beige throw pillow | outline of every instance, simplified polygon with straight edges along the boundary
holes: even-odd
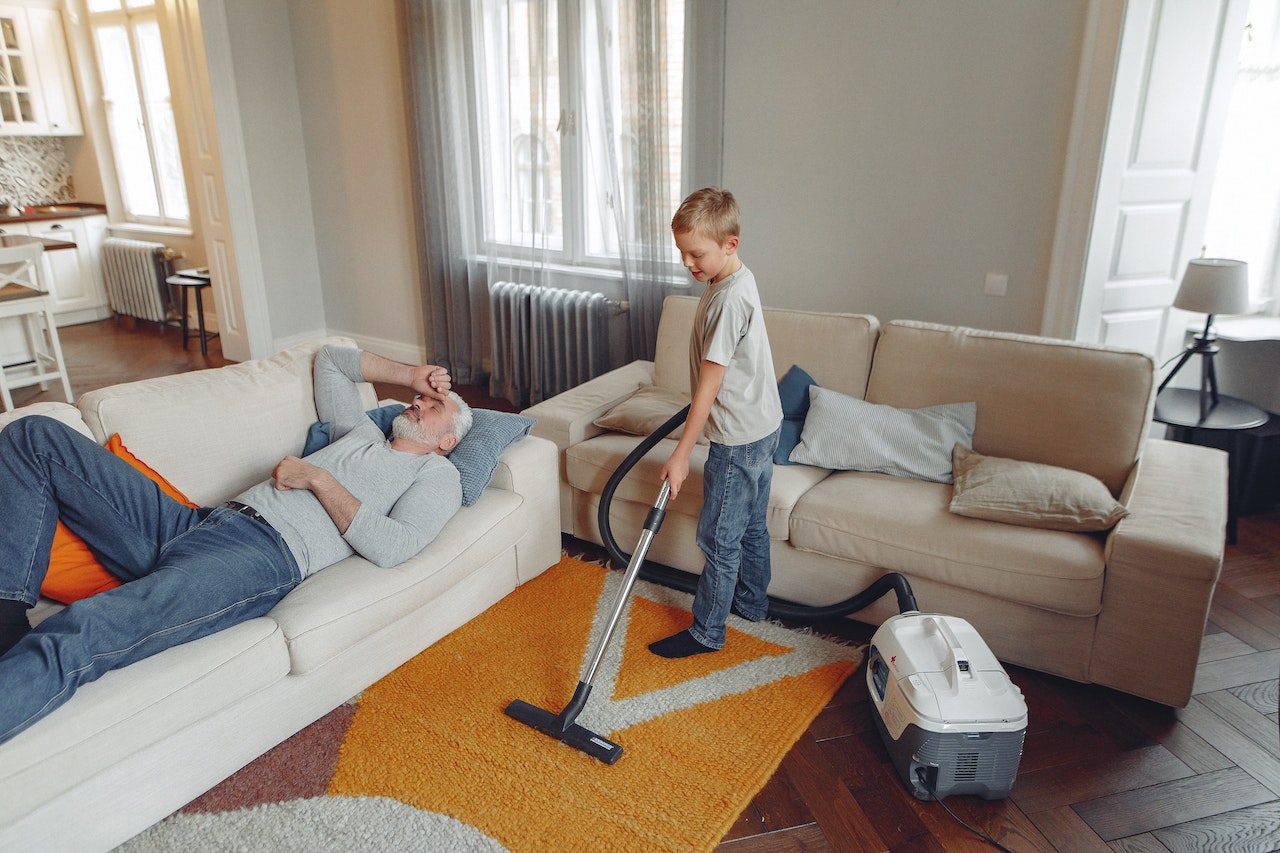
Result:
[[[687,396],[659,386],[650,385],[641,387],[638,391],[593,422],[601,428],[642,436],[649,435],[690,402]],[[669,437],[678,440],[683,432],[683,426],[676,428]],[[697,444],[708,444],[705,436],[700,436]]]
[[[963,516],[1040,528],[1078,532],[1108,530],[1128,514],[1128,510],[1114,499],[1101,481],[1087,474],[1059,467],[982,455],[958,443],[953,450],[954,494],[949,507],[952,512]]]

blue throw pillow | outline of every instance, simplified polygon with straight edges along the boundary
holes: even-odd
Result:
[[[468,506],[474,505],[488,484],[496,467],[499,457],[506,447],[529,433],[536,420],[525,416],[482,409],[472,409],[473,423],[466,436],[446,457],[459,471],[462,490],[462,505]],[[326,422],[317,422],[310,428],[302,456],[306,456],[330,442],[330,425]],[[389,436],[392,421],[406,407],[396,402],[365,413]]]
[[[302,453],[302,457],[309,455],[317,450],[326,446],[330,443],[330,423],[318,421],[309,428]],[[405,409],[407,405],[400,403],[392,403],[365,413],[382,431],[386,435],[390,434],[391,424],[395,417]]]
[[[799,464],[790,460],[790,454],[800,441],[804,422],[809,408],[809,387],[816,384],[812,377],[800,367],[793,365],[778,384],[784,418],[777,448],[774,454],[774,464],[787,465]]]

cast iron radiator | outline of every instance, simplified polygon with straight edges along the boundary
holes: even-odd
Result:
[[[102,254],[102,270],[111,308],[114,313],[161,323],[165,323],[176,315],[171,305],[166,280],[172,273],[174,252],[161,243],[111,237],[104,240]]]
[[[509,282],[498,282],[489,287],[492,348],[491,394],[503,397],[522,407],[544,400],[608,370],[609,354],[608,332],[612,304],[603,294],[554,288],[546,288]]]

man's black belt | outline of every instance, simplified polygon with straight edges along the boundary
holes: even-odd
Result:
[[[236,501],[225,501],[222,506],[240,514],[247,516],[270,528],[270,523],[256,510],[252,507]]]

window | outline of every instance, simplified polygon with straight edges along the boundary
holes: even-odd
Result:
[[[190,212],[155,0],[88,0],[89,22],[96,51],[109,137],[125,220],[142,224],[183,227],[190,226]]]
[[[668,222],[680,200],[685,0],[612,0],[585,4],[555,0],[472,0],[472,73],[479,147],[476,157],[483,204],[477,205],[477,227],[489,254],[532,256],[576,266],[608,266],[630,248],[621,243],[637,240],[635,187],[661,185],[663,198],[643,200],[664,211]],[[658,116],[663,125],[663,143],[648,154],[637,144],[631,129],[648,116]],[[630,33],[648,30],[635,17],[651,15],[651,27],[658,27],[660,51],[641,50],[629,43]],[[666,245],[674,270],[677,259],[673,247]]]
[[[1237,77],[1232,92],[1217,174],[1211,199],[1205,245],[1210,255],[1245,260],[1249,265],[1252,300],[1256,308],[1270,315],[1280,314],[1280,160],[1275,153],[1280,150],[1280,5],[1264,0],[1253,0],[1240,53]]]

